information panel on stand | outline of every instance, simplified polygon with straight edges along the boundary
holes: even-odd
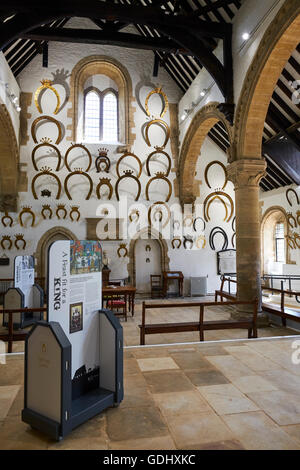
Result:
[[[96,241],[79,240],[73,241],[64,240],[54,242],[50,247],[48,253],[48,321],[54,321],[59,322],[72,346],[72,373],[73,385],[78,381],[79,386],[83,383],[92,382],[99,378],[99,317],[98,312],[102,305],[102,251],[100,243]]]
[[[24,296],[24,307],[28,307],[30,303],[30,296],[33,285],[35,281],[34,264],[34,257],[31,255],[26,255],[22,256],[16,256],[14,263],[14,287],[19,289],[23,292]]]

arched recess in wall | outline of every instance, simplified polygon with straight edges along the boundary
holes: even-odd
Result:
[[[74,233],[67,229],[63,227],[58,226],[54,227],[46,232],[44,234],[39,241],[34,255],[36,260],[36,265],[37,277],[47,277],[47,263],[48,249],[51,244],[52,243],[59,240],[78,240]]]
[[[269,262],[275,259],[275,246],[274,233],[275,227],[277,223],[284,223],[285,236],[289,236],[291,231],[291,230],[287,221],[287,213],[282,207],[278,206],[273,206],[266,210],[262,218],[261,223],[261,264],[262,274],[269,274]],[[286,264],[296,264],[290,259],[291,250],[286,242],[285,247]]]
[[[179,166],[179,195],[181,204],[193,204],[197,195],[198,187],[195,187],[195,171],[196,165],[201,149],[203,142],[214,125],[221,121],[227,131],[230,145],[232,141],[232,128],[223,113],[219,111],[218,107],[219,103],[215,102],[211,102],[200,109],[194,117],[185,135],[180,155]]]
[[[17,209],[17,200],[18,190],[19,172],[18,168],[19,162],[19,150],[17,141],[11,118],[5,105],[0,102],[0,211],[11,211],[15,212]]]
[[[136,268],[135,245],[139,239],[148,237],[154,239],[156,239],[160,246],[161,258],[161,271],[168,271],[170,259],[168,255],[168,246],[166,241],[162,237],[161,233],[154,229],[149,227],[145,227],[138,232],[135,237],[131,239],[129,246],[129,253],[128,251],[129,262],[127,266],[129,279],[131,285],[136,286]]]
[[[235,121],[235,129],[233,151],[233,159],[248,158],[261,158],[262,154],[262,139],[265,120],[273,92],[279,77],[283,69],[299,42],[300,18],[300,4],[298,0],[286,0],[265,33],[247,73],[240,96],[236,112]]]
[[[72,123],[69,128],[71,131],[71,136],[68,140],[75,142],[83,139],[78,133],[78,127],[83,116],[84,98],[84,85],[88,79],[94,75],[101,74],[110,77],[116,84],[118,88],[119,105],[118,110],[120,127],[119,132],[119,138],[121,143],[127,146],[129,151],[135,139],[135,135],[133,131],[134,127],[134,115],[132,87],[132,82],[129,74],[126,68],[116,60],[108,56],[96,55],[92,55],[84,58],[77,63],[72,71],[70,82],[70,99],[72,106],[68,113],[68,117],[72,119]]]

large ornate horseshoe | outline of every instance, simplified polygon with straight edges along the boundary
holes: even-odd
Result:
[[[123,179],[127,178],[131,178],[135,180],[137,182],[138,186],[138,191],[135,201],[138,201],[141,191],[141,185],[140,181],[137,177],[133,175],[131,170],[125,170],[124,175],[121,176],[117,181],[115,187],[115,191],[118,202],[119,200],[119,194],[118,190],[119,184]]]
[[[121,162],[124,158],[130,157],[135,158],[139,165],[139,170],[137,174],[137,178],[140,178],[142,171],[142,165],[140,159],[134,154],[129,152],[124,154],[119,158],[119,159],[116,166],[116,172],[119,179],[121,176],[119,171],[119,167]]]
[[[210,219],[209,214],[209,210],[210,206],[215,200],[219,200],[223,205],[225,209],[225,216],[224,221],[226,221],[228,216],[228,210],[225,202],[218,194],[211,199],[209,201],[206,208],[206,214],[204,214],[205,220],[208,222]]]
[[[35,160],[35,154],[38,149],[42,147],[51,147],[57,153],[58,161],[55,171],[59,171],[62,159],[61,154],[59,150],[56,146],[52,144],[50,139],[46,138],[42,138],[44,139],[41,139],[41,143],[39,144],[33,149],[31,157],[32,157],[32,162],[33,166],[36,171],[40,171],[39,170],[37,167]]]
[[[230,221],[234,213],[234,206],[232,198],[229,195],[222,191],[215,191],[207,196],[203,204],[204,217],[207,223],[209,220],[206,215],[206,206],[210,198],[211,198],[214,196],[222,196],[227,198],[230,203],[230,207],[231,207],[229,218],[228,216],[227,219],[228,220],[224,219],[225,220],[228,222]]]
[[[222,250],[226,250],[228,246],[228,238],[226,232],[220,227],[216,227],[212,229],[209,236],[209,244],[212,250],[215,251],[214,238],[216,234],[220,233],[223,235],[224,241],[223,245]]]
[[[159,180],[160,179],[167,182],[169,187],[169,191],[165,202],[168,202],[171,196],[172,192],[172,187],[171,183],[168,179],[164,174],[165,173],[157,172],[155,176],[150,179],[147,183],[145,191],[146,197],[146,198],[149,202],[149,187],[151,183],[155,180]]]
[[[164,149],[167,144],[170,137],[170,129],[167,123],[164,121],[160,119],[154,119],[147,123],[146,127],[145,128],[145,139],[148,146],[151,147],[151,144],[149,138],[149,129],[151,125],[156,124],[160,124],[164,126],[166,134],[164,144],[161,146],[156,146],[154,147],[160,150]]]
[[[154,94],[158,94],[163,98],[164,104],[163,108],[160,114],[160,117],[163,117],[166,112],[168,108],[168,99],[166,95],[162,90],[162,87],[160,86],[149,92],[146,98],[145,103],[145,109],[148,116],[150,116],[150,112],[149,109],[148,104],[150,97]]]
[[[170,219],[171,215],[170,209],[166,203],[161,201],[158,201],[154,203],[149,207],[148,214],[148,220],[149,226],[152,225],[151,216],[152,210],[154,206],[159,205],[163,205],[166,209],[168,214],[167,219],[163,225],[162,224],[163,229],[168,223]],[[162,215],[160,220],[161,221],[162,219]],[[160,210],[161,214],[163,213]]]
[[[81,175],[85,176],[88,180],[90,185],[90,188],[88,193],[85,199],[88,200],[89,200],[92,193],[93,187],[93,182],[89,174],[85,172],[81,169],[75,169],[75,170],[67,175],[64,182],[64,189],[67,196],[69,200],[72,200],[72,198],[68,189],[68,182],[71,177],[75,175]]]
[[[105,185],[108,186],[109,190],[109,192],[108,199],[110,200],[112,196],[113,192],[113,188],[110,182],[110,178],[101,178],[100,177],[99,182],[96,188],[96,194],[98,199],[101,199],[100,190],[101,186]]]
[[[62,131],[61,126],[59,121],[52,117],[47,115],[46,115],[38,117],[34,120],[31,126],[31,134],[34,142],[37,143],[38,143],[36,136],[36,126],[40,121],[45,120],[52,122],[57,126],[58,130],[58,136],[56,141],[55,144],[59,144],[62,138]]]
[[[209,184],[208,177],[208,171],[212,165],[219,165],[223,169],[225,176],[225,181],[222,187],[223,190],[226,186],[228,181],[226,168],[224,164],[218,161],[212,161],[206,166],[204,176],[206,183],[209,188],[211,188],[211,185]]]
[[[36,90],[34,99],[35,103],[36,106],[39,112],[42,113],[42,110],[39,104],[38,100],[40,92],[44,89],[49,89],[55,94],[57,101],[57,105],[54,111],[54,114],[57,114],[59,110],[60,104],[60,98],[58,93],[56,89],[52,86],[53,82],[52,81],[47,79],[43,79],[41,82],[41,86]]]
[[[288,190],[287,188],[286,194],[286,198],[290,206],[292,207],[292,203],[290,201],[289,197],[289,193],[291,192],[295,195],[298,206],[299,204],[299,198],[297,193],[294,189],[290,188]]]
[[[34,227],[35,223],[35,215],[30,206],[23,206],[23,207],[19,215],[19,222],[22,227],[24,227],[23,221],[22,218],[25,213],[30,214],[32,218],[31,227]]]
[[[168,167],[166,173],[164,173],[164,174],[167,178],[169,174],[171,169],[171,159],[170,157],[165,151],[161,150],[156,150],[148,155],[146,162],[146,168],[148,176],[151,176],[150,169],[150,159],[156,154],[162,154],[166,156],[168,160]]]
[[[92,163],[92,158],[91,154],[87,148],[82,144],[71,144],[65,155],[65,165],[69,172],[73,172],[72,171],[68,163],[68,158],[70,151],[74,148],[82,148],[87,154],[89,159],[89,163],[85,171],[86,172],[88,172],[91,167]]]
[[[59,199],[61,194],[61,184],[60,180],[56,174],[52,173],[50,169],[46,167],[45,168],[41,168],[41,169],[40,173],[36,174],[32,180],[31,186],[33,197],[34,195],[34,199],[38,199],[35,189],[35,185],[36,181],[39,177],[47,175],[52,177],[55,178],[58,184],[58,191],[56,197],[56,199]]]

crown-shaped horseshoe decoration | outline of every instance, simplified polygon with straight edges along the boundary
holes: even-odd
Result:
[[[203,227],[202,231],[205,231],[206,225],[206,224],[203,218],[201,217],[196,217],[193,222],[193,228],[195,232],[197,232],[196,223],[199,220],[201,220],[202,224],[203,222]]]
[[[111,183],[110,182],[110,178],[101,178],[100,177],[99,182],[96,188],[96,194],[98,199],[101,199],[100,190],[100,188],[104,185],[108,187],[109,188],[109,192],[108,199],[110,200],[112,196],[113,192],[113,188]]]
[[[162,146],[156,146],[154,147],[158,150],[163,150],[166,146],[169,140],[170,136],[170,129],[167,123],[164,121],[160,119],[154,119],[152,120],[146,124],[145,129],[145,139],[148,146],[151,147],[151,144],[149,138],[149,130],[150,126],[155,125],[162,125],[165,131],[165,140]]]
[[[164,174],[167,178],[171,170],[171,159],[169,155],[164,151],[160,149],[149,154],[146,161],[146,169],[148,176],[151,176],[150,169],[150,161],[153,156],[157,154],[158,155],[160,154],[165,155],[168,161],[168,165],[167,170]]]
[[[133,215],[137,216],[135,218],[136,223],[138,221],[140,216],[140,212],[136,209],[134,209],[130,212],[129,217],[130,222],[133,222]]]
[[[20,248],[19,244],[21,243],[22,245],[22,249],[23,251],[26,247],[26,242],[24,238],[24,235],[22,234],[16,234],[15,237],[16,238],[14,243],[16,248],[17,248],[18,251]]]
[[[192,249],[194,242],[193,238],[189,236],[185,235],[187,236],[183,236],[184,240],[183,242],[183,246],[186,250],[187,248],[187,243],[191,244],[190,245],[190,248],[188,249]]]
[[[193,217],[192,215],[188,215],[184,217],[183,222],[183,226],[186,227],[191,227],[193,224]],[[189,224],[188,222],[189,220]]]
[[[7,213],[9,212],[5,212],[4,215],[3,217],[2,215],[1,221],[4,227],[9,227],[7,226],[11,227],[13,223],[13,218]],[[5,220],[9,220],[10,221],[6,223]]]
[[[205,181],[208,187],[211,188],[211,186],[208,180],[208,172],[211,166],[215,165],[219,165],[223,170],[225,175],[225,181],[222,187],[222,189],[225,189],[226,186],[228,181],[227,175],[227,171],[225,165],[218,161],[212,161],[206,166],[204,174]]]
[[[236,233],[233,233],[231,241],[233,249],[234,248],[235,248]]]
[[[50,213],[49,214],[48,219],[52,219],[53,213],[53,212],[49,204],[46,204],[42,206],[41,214],[43,218],[44,219],[46,220],[47,219],[46,212]]]
[[[151,251],[151,247],[148,243],[148,245],[146,245],[145,250],[146,252],[150,252]]]
[[[55,171],[59,171],[62,159],[61,154],[59,150],[56,146],[51,143],[51,139],[45,138],[41,139],[41,141],[42,142],[35,147],[34,148],[31,155],[32,161],[33,166],[36,171],[40,171],[37,167],[37,165],[35,159],[35,155],[37,150],[42,147],[49,147],[53,149],[56,153],[58,158],[58,162]]]
[[[223,235],[224,241],[223,245],[222,250],[226,250],[228,247],[228,238],[226,232],[220,227],[216,227],[211,230],[209,238],[209,244],[212,250],[215,251],[214,239],[215,235],[219,233]]]
[[[56,140],[55,144],[59,144],[62,138],[62,131],[60,122],[56,120],[56,119],[52,117],[47,115],[44,115],[39,117],[34,120],[31,126],[31,134],[34,142],[37,143],[38,143],[36,136],[36,127],[39,122],[44,121],[48,121],[53,123],[57,126],[58,132],[58,136]]]
[[[69,172],[73,172],[72,171],[68,162],[68,158],[71,151],[75,148],[79,148],[83,149],[86,153],[88,157],[89,162],[85,172],[87,172],[90,170],[92,163],[92,157],[90,151],[82,144],[74,144],[72,143],[65,155],[65,165]]]
[[[290,213],[287,214],[287,219],[288,225],[292,228],[297,228],[297,221],[295,217]]]
[[[117,252],[119,258],[128,256],[128,250],[126,246],[126,244],[120,244],[118,249]],[[124,252],[122,256],[121,251],[123,251]]]
[[[39,112],[42,114],[42,110],[39,103],[39,98],[40,92],[44,89],[48,89],[52,91],[55,95],[57,100],[57,104],[55,109],[53,113],[56,114],[58,113],[60,105],[60,98],[58,93],[56,89],[52,86],[53,84],[52,80],[47,79],[43,79],[41,82],[41,86],[37,89],[35,93],[34,100],[36,106]]]
[[[22,227],[24,227],[22,217],[23,219],[24,214],[30,214],[32,218],[31,227],[34,227],[35,223],[35,215],[30,206],[23,206],[21,211],[19,215],[19,222]]]
[[[76,214],[76,222],[78,222],[80,218],[79,206],[71,206],[70,217],[70,218],[73,223],[74,219],[74,214]]]
[[[196,243],[196,247],[199,249],[204,249],[206,245],[206,240],[205,236],[201,235],[197,237]]]
[[[41,196],[44,197],[51,197],[51,191],[50,191],[46,189],[41,191]]]
[[[37,179],[41,177],[42,176],[49,176],[53,177],[56,181],[58,185],[58,189],[56,197],[56,199],[60,199],[61,191],[62,189],[60,180],[56,174],[52,172],[50,168],[46,167],[43,167],[38,174],[36,174],[32,180],[31,185],[32,192],[34,199],[38,199],[38,197],[36,193],[35,186]]]
[[[107,173],[109,173],[111,162],[110,164],[110,160],[107,155],[109,149],[101,148],[99,149],[98,150],[98,157],[96,158],[95,165],[97,173],[104,171]],[[103,163],[105,166],[103,169],[101,166]]]
[[[222,191],[215,191],[207,196],[203,204],[204,218],[207,223],[210,219],[210,218],[208,214],[209,207],[213,200],[218,199],[220,200],[226,209],[226,216],[224,220],[225,221],[229,222],[233,216],[234,212],[234,206],[232,198],[229,195]],[[230,208],[231,208],[229,216],[228,215],[228,210],[225,202],[222,198],[222,197],[227,198],[230,204]],[[210,202],[208,201],[212,198],[214,199]],[[218,198],[214,198],[214,196],[219,196]]]
[[[298,206],[299,204],[299,198],[297,193],[294,189],[290,188],[286,190],[286,198],[290,206],[292,207],[293,204],[291,202],[289,198],[289,194],[292,193],[295,195]]]
[[[167,182],[169,187],[169,191],[165,202],[168,202],[171,196],[172,192],[172,187],[171,183],[168,178],[163,174],[165,173],[157,172],[155,176],[150,179],[147,183],[145,191],[146,198],[149,202],[149,187],[152,182],[156,180],[162,180]]]
[[[180,238],[175,237],[175,238],[172,239],[171,244],[173,249],[176,249],[174,248],[179,249],[181,246],[182,242]]]
[[[163,225],[162,224],[163,229],[167,225],[169,221],[171,216],[171,212],[169,207],[165,202],[161,201],[157,201],[150,206],[148,210],[148,222],[150,227],[152,224],[152,216],[151,218],[153,208],[158,205],[161,205],[166,208],[167,212],[167,218]],[[160,213],[161,215],[160,221],[162,221],[163,215],[162,211],[160,210],[156,210],[156,213]]]
[[[77,170],[75,167],[75,170],[68,174],[65,179],[64,182],[64,189],[67,196],[69,200],[72,200],[72,198],[69,192],[68,187],[68,182],[71,177],[75,175],[82,175],[84,176],[88,179],[90,187],[89,191],[85,199],[88,200],[89,200],[93,190],[93,182],[89,174],[85,172],[81,169],[77,168]]]
[[[173,223],[173,229],[180,229],[181,225],[179,221],[178,220],[174,220]]]
[[[64,215],[63,214],[63,219],[66,219],[67,215],[67,211],[65,207],[65,204],[58,204],[56,210],[56,215],[58,219],[61,219],[60,212],[62,211]]]
[[[3,250],[5,250],[6,249],[5,244],[7,241],[8,243],[7,249],[10,250],[12,247],[12,241],[10,236],[6,235],[3,235],[0,244]]]
[[[118,202],[119,200],[119,190],[118,192],[119,185],[122,180],[126,178],[129,178],[134,179],[137,183],[138,187],[138,191],[136,196],[135,201],[138,201],[139,198],[141,193],[141,185],[140,181],[136,176],[131,173],[133,173],[132,170],[125,170],[123,175],[117,180],[115,187],[115,191]]]
[[[119,179],[121,177],[119,168],[122,161],[123,160],[126,158],[133,158],[137,161],[139,166],[139,170],[137,173],[136,177],[139,178],[140,178],[142,171],[142,165],[140,159],[134,154],[129,152],[124,154],[119,158],[119,159],[116,166],[116,172]]]
[[[153,90],[149,92],[146,98],[145,103],[145,107],[146,113],[150,118],[149,104],[149,100],[151,96],[155,94],[159,94],[161,96],[163,103],[163,108],[160,114],[160,117],[163,117],[166,112],[168,108],[168,99],[166,95],[162,90],[162,88],[160,85]]]

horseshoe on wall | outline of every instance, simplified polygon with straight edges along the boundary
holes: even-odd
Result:
[[[208,172],[211,166],[215,165],[219,165],[223,169],[225,176],[225,181],[222,187],[223,190],[226,186],[228,181],[227,175],[227,171],[226,168],[224,164],[216,160],[211,162],[206,166],[204,174],[205,181],[208,187],[211,188],[211,186],[208,180]]]
[[[135,209],[131,210],[131,211],[128,217],[129,217],[130,222],[133,222],[133,217],[132,217],[135,213],[136,217],[136,220],[135,218],[136,223],[138,221],[140,216],[140,212],[136,209]]]
[[[92,158],[91,154],[87,148],[82,144],[71,144],[65,155],[65,165],[69,172],[73,172],[72,171],[68,163],[68,156],[72,149],[76,148],[80,148],[84,150],[87,154],[89,161],[89,163],[87,167],[84,171],[87,172],[90,170],[92,163]]]
[[[168,202],[171,196],[172,192],[172,187],[171,183],[168,178],[163,174],[165,173],[157,172],[155,176],[150,179],[147,183],[145,191],[146,199],[147,200],[149,201],[149,187],[151,183],[155,180],[159,180],[160,179],[167,182],[169,187],[169,191],[165,202]]]
[[[123,154],[119,159],[116,166],[116,172],[119,179],[121,177],[119,169],[120,164],[124,158],[131,157],[133,158],[138,162],[139,166],[139,170],[136,177],[139,178],[140,178],[142,171],[142,165],[140,159],[135,154],[128,152],[124,154]]]
[[[150,169],[150,161],[153,156],[157,154],[161,154],[166,156],[168,160],[168,167],[166,173],[163,174],[167,177],[168,177],[171,170],[171,158],[165,151],[158,149],[153,152],[149,154],[146,160],[146,170],[149,177],[151,176]]]
[[[96,194],[98,199],[101,199],[100,190],[100,188],[104,185],[105,185],[109,188],[109,192],[108,199],[110,200],[112,196],[113,192],[113,188],[110,182],[110,178],[101,178],[100,177],[99,182],[96,188]]]
[[[72,222],[74,221],[74,214],[76,214],[76,222],[78,222],[80,218],[81,215],[79,211],[79,206],[71,206],[71,210],[69,215]]]
[[[168,142],[170,137],[170,129],[167,123],[164,121],[160,119],[154,119],[147,123],[146,127],[145,128],[145,139],[148,146],[151,147],[151,144],[149,138],[149,130],[150,126],[156,124],[164,126],[165,134],[165,140],[163,145],[154,147],[160,150],[164,149]]]
[[[109,157],[103,155],[96,157],[95,165],[97,173],[103,171],[107,173],[109,173],[111,163]],[[105,165],[105,167],[102,171],[101,167],[101,164],[104,163]]]
[[[35,93],[34,100],[36,106],[39,112],[42,113],[42,110],[39,104],[38,100],[40,93],[43,89],[50,89],[55,95],[57,100],[57,104],[55,109],[53,113],[56,114],[58,113],[60,105],[60,98],[58,93],[56,89],[52,86],[53,82],[51,80],[47,79],[43,79],[41,82],[41,86],[37,89]]]
[[[168,108],[168,99],[166,95],[162,90],[162,87],[160,86],[158,87],[157,87],[153,90],[149,92],[146,98],[145,103],[145,107],[146,113],[150,118],[150,113],[148,104],[150,97],[154,94],[158,94],[162,97],[164,105],[160,114],[160,117],[163,117],[166,112]]]
[[[49,219],[52,219],[53,212],[50,206],[51,205],[46,204],[42,206],[41,214],[43,218],[44,219],[46,220],[47,218],[45,214],[46,211],[50,212],[49,213]]]
[[[92,193],[93,187],[93,182],[89,174],[85,172],[81,169],[75,169],[75,170],[67,175],[64,182],[64,189],[67,196],[69,200],[72,200],[72,198],[69,192],[68,187],[68,182],[71,177],[75,175],[82,175],[86,177],[88,179],[90,187],[89,191],[85,199],[88,200],[89,200]]]
[[[196,228],[196,224],[197,220],[201,220],[203,224],[203,230],[201,231],[205,231],[206,225],[206,224],[203,218],[202,217],[198,217],[194,219],[193,226],[194,231],[197,232]]]
[[[5,242],[7,241],[9,244],[7,248],[9,251],[12,247],[12,241],[10,236],[6,235],[3,235],[0,244],[3,250],[7,249],[5,247]]]
[[[162,225],[163,228],[167,225],[170,219],[171,215],[170,209],[166,203],[161,201],[157,201],[150,206],[148,210],[148,220],[149,226],[152,225],[151,216],[152,211],[153,207],[157,205],[161,205],[165,207],[167,211],[168,214],[166,222]],[[161,222],[162,218],[162,216],[160,220]],[[160,211],[161,213],[162,215],[162,211]]]
[[[190,246],[190,250],[193,247],[194,241],[193,239],[187,236],[183,236],[184,239],[183,244],[184,248],[187,249],[186,244],[188,243],[192,244]]]
[[[296,221],[296,218],[291,214],[287,214],[287,218],[288,224],[291,228],[297,228],[297,223],[298,217]],[[290,222],[293,221],[294,223],[294,225]]]
[[[119,189],[119,184],[123,179],[127,178],[131,178],[135,180],[137,182],[138,186],[138,190],[137,195],[135,199],[135,201],[138,201],[139,198],[141,193],[141,184],[139,179],[134,175],[133,175],[131,170],[125,170],[124,175],[121,176],[117,181],[115,187],[115,191],[118,202],[119,200],[119,194],[118,187]]]
[[[46,115],[38,117],[34,120],[31,126],[31,134],[34,142],[37,143],[38,143],[36,136],[36,126],[40,121],[44,120],[52,122],[57,126],[58,130],[58,136],[56,141],[55,144],[59,144],[62,138],[62,131],[60,122],[58,121],[54,118],[50,116]]]
[[[204,215],[205,220],[208,222],[210,219],[209,214],[208,216],[210,206],[215,200],[219,200],[223,205],[225,209],[225,216],[224,221],[226,221],[228,216],[228,210],[225,202],[218,194],[211,199],[209,201],[206,208],[206,212]]]
[[[215,251],[214,238],[216,234],[220,233],[223,235],[224,241],[223,245],[222,250],[226,250],[228,246],[228,238],[226,232],[220,227],[214,227],[211,231],[209,237],[209,244],[212,250]]]
[[[292,203],[290,201],[289,197],[289,193],[291,192],[295,195],[298,206],[299,204],[299,198],[297,192],[292,188],[290,188],[286,190],[286,198],[290,206],[292,207]]]
[[[38,149],[42,147],[49,147],[53,149],[56,153],[58,158],[58,162],[55,171],[59,171],[62,159],[61,154],[59,150],[56,146],[52,144],[50,139],[44,138],[41,143],[34,147],[34,148],[31,155],[32,161],[33,166],[36,171],[40,171],[37,167],[37,165],[35,159],[35,154]]]
[[[182,242],[180,238],[176,237],[177,238],[173,238],[171,242],[172,248],[175,249],[175,248],[178,249],[181,247]],[[179,243],[176,243],[177,242]],[[178,246],[175,246],[176,245]]]
[[[193,217],[192,215],[188,215],[184,217],[183,224],[184,227],[191,227],[193,224]],[[187,222],[189,219],[190,223],[188,225]]]
[[[232,243],[232,247],[235,248],[235,245],[236,233],[233,233],[231,241]]]
[[[58,204],[57,207],[56,211],[56,215],[58,219],[62,219],[61,218],[59,214],[60,211],[63,211],[64,215],[63,214],[63,219],[65,220],[67,216],[67,211],[65,207],[65,204]]]
[[[123,257],[124,259],[127,255],[128,257],[128,250],[126,246],[126,244],[120,244],[118,250],[117,248],[117,253],[119,258]],[[122,255],[121,256],[121,251],[124,250],[124,254]]]
[[[206,245],[206,240],[205,236],[202,235],[198,236],[198,237],[196,241],[196,245],[198,249],[204,249],[204,248]],[[201,247],[199,246],[200,242],[201,241],[202,241],[202,245]]]
[[[17,248],[18,251],[20,249],[19,244],[20,243],[22,243],[22,249],[23,251],[26,247],[26,242],[24,238],[24,235],[22,234],[16,234],[15,237],[16,238],[14,243],[16,248]]]
[[[234,212],[234,206],[232,198],[229,195],[222,191],[215,191],[207,196],[204,201],[203,205],[204,217],[206,222],[208,222],[210,220],[206,214],[207,211],[206,206],[207,204],[210,199],[211,198],[215,196],[220,196],[225,197],[228,199],[231,208],[229,216],[228,216],[226,221],[229,222],[233,216]],[[223,202],[225,205],[227,207],[224,201]]]
[[[57,175],[52,172],[51,171],[50,169],[46,167],[47,168],[42,168],[40,172],[34,176],[33,180],[32,178],[31,186],[32,192],[34,199],[38,199],[38,197],[35,190],[35,185],[38,178],[46,175],[51,176],[57,181],[58,187],[58,191],[56,197],[56,199],[59,199],[61,194],[61,184],[60,180]]]
[[[2,215],[1,221],[4,227],[8,227],[7,226],[11,227],[13,224],[13,218],[7,213],[9,212],[5,212],[4,215],[3,217]],[[7,219],[9,220],[9,223],[7,223],[3,222]]]
[[[22,218],[25,213],[30,214],[32,218],[31,227],[34,227],[35,223],[35,215],[30,206],[24,206],[21,211],[19,215],[19,222],[22,227],[24,227],[23,221]]]

